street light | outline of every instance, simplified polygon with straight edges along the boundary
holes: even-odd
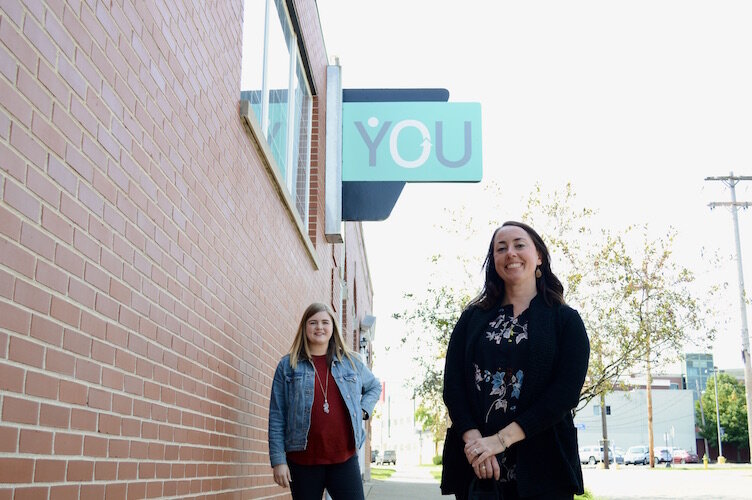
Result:
[[[702,395],[700,391],[699,385],[699,381],[696,378],[695,381],[696,390],[698,395],[699,405],[701,413],[701,418],[703,430],[705,427],[705,421],[703,405],[702,400]],[[705,457],[709,458],[709,454],[707,438],[703,436],[703,438],[705,449]]]
[[[714,379],[714,386],[716,409],[718,440],[719,453],[718,462],[721,463],[724,463],[722,450],[721,431],[719,411],[718,392],[718,388],[717,367],[715,366],[713,367]]]

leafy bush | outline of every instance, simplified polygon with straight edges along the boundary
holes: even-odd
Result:
[[[442,465],[442,456],[440,455],[435,455],[432,460],[434,465]]]

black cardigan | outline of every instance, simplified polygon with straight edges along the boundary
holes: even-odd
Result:
[[[553,481],[558,482],[561,489],[583,494],[583,483],[576,436],[571,410],[577,406],[587,370],[590,348],[584,325],[577,311],[565,305],[548,306],[539,294],[531,301],[528,318],[529,354],[517,413],[515,420],[525,432],[525,439],[513,445],[517,451],[517,475],[518,491],[521,496],[541,494],[551,490]],[[472,306],[464,311],[454,328],[449,342],[445,367],[443,396],[453,426],[448,435],[454,433],[456,437],[471,429],[481,429],[481,411],[468,396],[473,390],[473,377],[469,370],[472,365],[470,348],[498,312],[498,307],[485,310]],[[467,473],[468,468],[450,467],[445,463],[441,489],[445,493],[455,492],[455,485],[464,483],[459,475]],[[461,460],[467,462],[463,454]]]

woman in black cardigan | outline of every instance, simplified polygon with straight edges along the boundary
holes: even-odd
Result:
[[[452,333],[446,358],[443,395],[452,423],[445,441],[441,488],[443,494],[455,494],[457,499],[465,499],[473,477],[495,481],[506,499],[570,499],[584,491],[572,411],[578,403],[589,360],[589,342],[582,320],[577,312],[564,304],[562,283],[551,271],[549,253],[541,237],[527,224],[508,221],[494,232],[484,264],[486,278],[483,290],[464,310]]]

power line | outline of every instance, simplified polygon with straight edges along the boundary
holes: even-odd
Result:
[[[737,211],[739,207],[749,208],[751,202],[737,202],[735,188],[736,184],[744,180],[752,180],[752,176],[735,176],[731,171],[729,176],[705,177],[705,181],[721,181],[730,188],[731,196],[731,202],[713,202],[709,204],[711,209],[720,206],[730,207],[733,218],[740,294],[742,350],[742,359],[744,364],[748,433],[748,449],[752,436],[752,361],[750,357],[749,338],[747,325],[746,302],[743,275],[742,258]]]

